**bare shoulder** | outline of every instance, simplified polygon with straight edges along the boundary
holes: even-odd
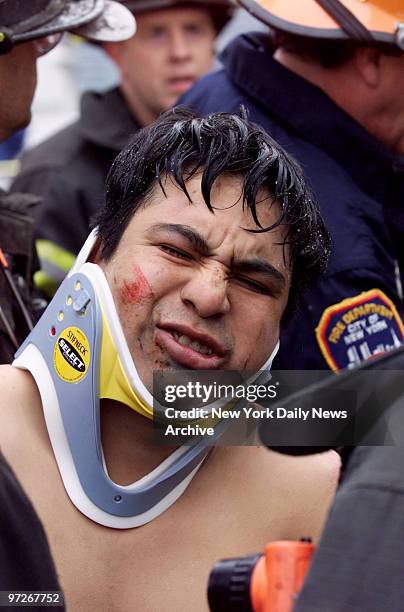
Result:
[[[321,487],[326,490],[330,489],[334,491],[339,475],[341,462],[339,456],[336,452],[331,451],[305,456],[288,456],[269,451],[272,463],[275,470],[279,470],[287,477],[280,482],[286,482],[290,480],[294,482],[296,487],[300,487],[303,489],[311,488],[317,490]]]
[[[7,448],[11,445],[16,436],[21,437],[21,432],[25,428],[26,415],[36,408],[41,405],[39,392],[35,382],[31,375],[27,372],[16,368],[10,365],[0,366],[0,447],[6,455]]]
[[[280,495],[291,493],[311,494],[315,491],[321,494],[333,494],[338,481],[341,461],[338,454],[333,451],[305,456],[288,456],[262,447],[256,448],[244,448],[240,454],[243,462],[243,467],[247,472],[249,479],[255,482],[271,482],[271,488],[278,490]],[[272,495],[269,490],[268,495]]]
[[[27,372],[14,367],[10,365],[2,365],[0,368],[0,415],[3,410],[7,410],[11,408],[15,402],[19,402],[31,398],[30,401],[35,397],[38,392],[35,382],[31,375]]]
[[[278,484],[277,488],[278,494],[288,510],[288,536],[297,539],[303,536],[310,536],[316,541],[320,535],[331,505],[333,501],[339,478],[341,462],[338,454],[334,451],[301,457],[289,457],[280,455],[272,452],[271,462],[278,476]]]
[[[256,540],[261,542],[261,547],[267,540],[278,539],[298,539],[305,536],[311,537],[316,541],[320,535],[337,487],[340,470],[340,457],[333,451],[305,457],[293,457],[270,451],[263,447],[220,447],[211,458],[204,475],[206,479],[206,490],[215,487],[214,495],[231,509],[237,508],[238,516],[250,516],[252,507],[255,511],[253,524],[247,522],[248,526],[245,543],[248,544],[254,528]],[[240,528],[237,537],[241,541]]]
[[[232,455],[234,472],[244,474],[243,485],[244,494],[241,498],[247,509],[253,505],[255,509],[256,525],[259,530],[263,525],[269,539],[297,539],[308,536],[316,541],[320,535],[337,487],[340,469],[340,458],[334,451],[310,456],[297,457],[287,456],[261,447],[257,448],[250,447],[238,452],[233,451]]]

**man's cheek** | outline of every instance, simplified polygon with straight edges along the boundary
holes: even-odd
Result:
[[[123,305],[135,305],[150,300],[154,297],[153,291],[146,277],[139,266],[135,264],[132,269],[133,270],[133,274],[132,278],[123,280],[118,290],[119,300]]]
[[[264,364],[272,353],[279,338],[279,326],[276,324],[270,325],[263,323],[260,327],[257,323],[257,330],[259,333],[253,336],[245,337],[243,345],[245,352],[245,358],[242,369],[249,370],[255,370]]]

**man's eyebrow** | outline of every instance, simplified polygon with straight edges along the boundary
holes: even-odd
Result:
[[[266,276],[269,280],[274,281],[279,284],[281,289],[286,286],[286,277],[276,268],[266,260],[259,258],[253,258],[255,259],[241,260],[233,260],[231,267],[234,271],[249,273],[257,273]]]
[[[181,224],[158,223],[151,226],[147,231],[148,234],[163,231],[177,234],[186,239],[194,250],[204,256],[210,256],[211,251],[207,242],[197,230],[189,226]]]
[[[147,231],[148,235],[156,232],[163,231],[174,233],[179,235],[187,240],[195,251],[204,256],[209,256],[211,251],[207,242],[197,230],[189,226],[181,224],[158,223],[151,226]],[[280,288],[286,287],[286,278],[282,273],[265,259],[256,258],[245,260],[239,260],[233,259],[230,266],[233,271],[249,273],[257,273],[266,276],[269,280],[274,281],[279,284]]]

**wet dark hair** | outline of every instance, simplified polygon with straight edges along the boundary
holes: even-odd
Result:
[[[202,119],[189,109],[178,107],[165,113],[153,124],[137,132],[131,143],[116,158],[107,177],[106,203],[94,219],[93,226],[98,226],[98,234],[101,239],[101,258],[107,260],[111,257],[132,217],[141,206],[146,204],[158,183],[165,195],[163,180],[169,175],[192,203],[187,187],[186,181],[200,171],[202,194],[207,207],[214,215],[214,204],[211,200],[211,191],[216,179],[223,174],[239,176],[242,180],[242,206],[249,210],[256,224],[256,229],[246,231],[259,233],[271,231],[280,225],[285,226],[286,232],[285,244],[289,245],[292,280],[288,312],[293,308],[297,298],[305,288],[314,284],[325,268],[330,251],[330,239],[317,205],[309,189],[299,165],[260,127],[248,121],[244,109],[240,109],[240,114],[214,113]],[[262,227],[256,205],[261,188],[266,188],[272,196],[268,205],[278,204],[281,208],[279,216],[275,223],[268,227]]]

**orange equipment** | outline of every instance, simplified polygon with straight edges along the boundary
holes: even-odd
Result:
[[[279,541],[266,544],[263,556],[257,555],[240,559],[228,559],[218,562],[210,574],[208,589],[208,598],[211,612],[229,612],[233,610],[249,612],[291,612],[298,594],[301,588],[314,551],[314,546],[309,538],[304,538],[298,542],[294,541]]]

